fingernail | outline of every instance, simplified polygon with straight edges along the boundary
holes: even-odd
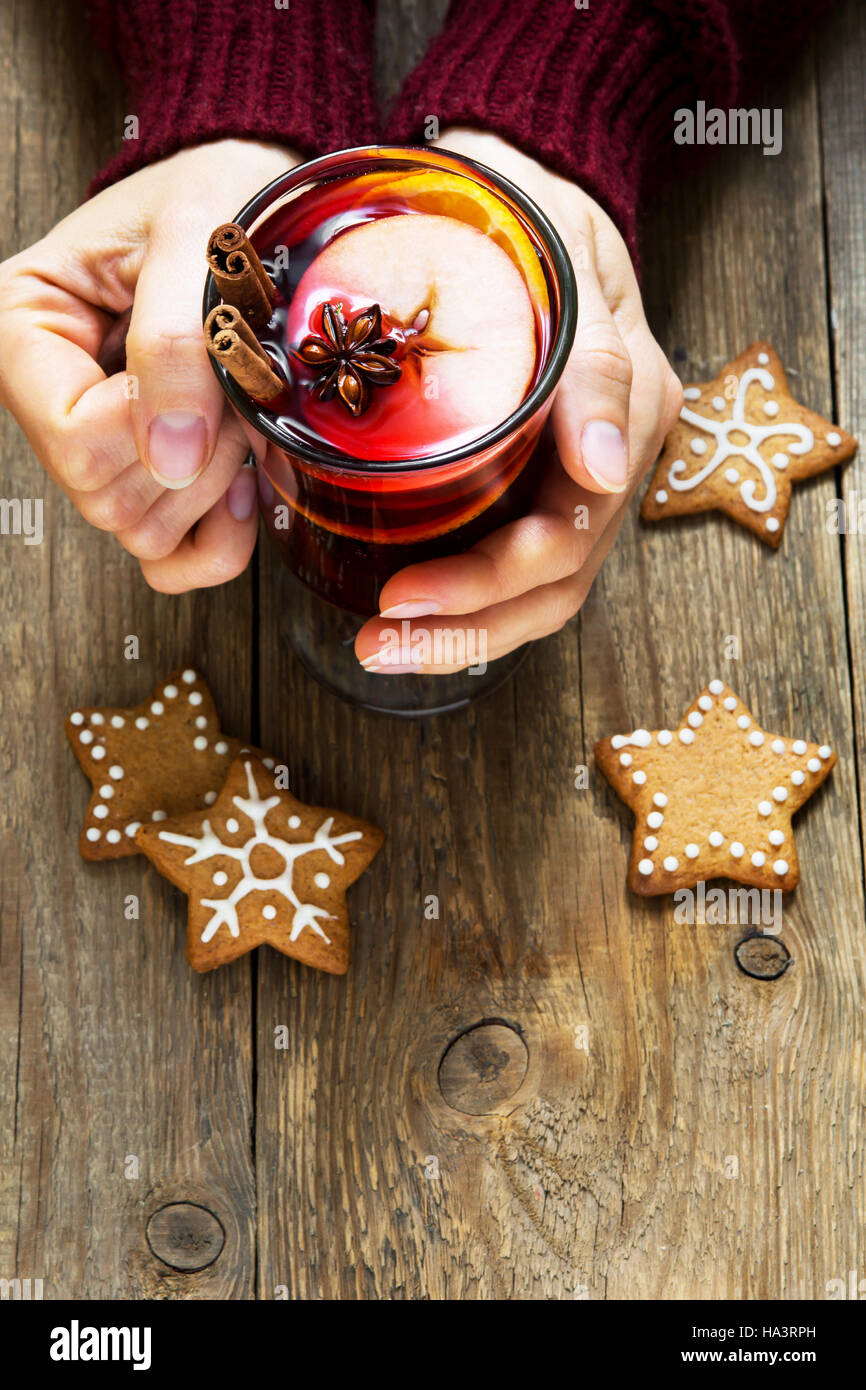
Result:
[[[418,671],[422,669],[423,663],[412,656],[411,651],[405,647],[395,644],[390,646],[386,646],[360,660],[360,664],[369,672],[397,672]]]
[[[584,427],[581,438],[581,450],[583,463],[589,473],[606,491],[619,492],[625,489],[627,474],[627,451],[622,432],[609,421],[598,419],[589,421]]]
[[[415,601],[406,601],[380,610],[380,616],[387,618],[409,618],[425,616],[436,614],[441,611],[441,606],[438,602],[420,599]]]
[[[189,485],[204,466],[206,460],[207,430],[204,417],[199,414],[185,411],[171,411],[154,418],[150,425],[148,439],[148,460],[158,480],[168,488],[178,489]]]
[[[232,482],[227,492],[227,504],[229,512],[238,521],[246,521],[251,515],[256,504],[257,496],[256,474],[254,469],[243,467]]]
[[[419,674],[423,670],[422,665],[411,662],[396,662],[383,665],[377,664],[370,665],[363,663],[365,671],[370,674]]]

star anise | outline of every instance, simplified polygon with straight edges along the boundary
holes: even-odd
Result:
[[[318,400],[329,401],[337,394],[353,416],[359,416],[371,405],[372,387],[392,385],[402,376],[400,364],[389,359],[398,346],[395,337],[382,337],[381,310],[377,303],[357,312],[346,321],[340,304],[326,302],[322,307],[322,324],[324,336],[307,335],[292,353],[305,365],[317,372],[311,392]]]

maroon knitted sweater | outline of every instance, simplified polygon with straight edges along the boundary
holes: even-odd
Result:
[[[383,131],[378,120],[374,96],[372,5],[359,0],[256,0],[89,0],[97,39],[111,52],[125,79],[140,131],[94,181],[92,192],[182,147],[221,137],[239,136],[279,141],[308,156],[385,137],[404,143],[423,142],[426,119],[435,115],[442,131],[457,123],[494,131],[580,185],[607,209],[635,252],[637,213],[648,195],[693,152],[673,142],[673,112],[703,100],[708,108],[756,104],[761,80],[788,58],[829,0],[588,0],[587,8],[577,8],[578,0],[453,0],[442,32],[404,86]]]

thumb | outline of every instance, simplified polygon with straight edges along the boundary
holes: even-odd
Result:
[[[197,211],[195,216],[161,220],[154,224],[136,288],[126,348],[133,427],[139,457],[160,484],[173,490],[189,486],[207,467],[216,444],[224,406],[223,396],[211,368],[203,340],[201,304],[206,270],[205,249],[211,228]]]
[[[553,407],[553,425],[559,455],[567,472],[578,484],[595,493],[622,493],[628,482],[628,430],[632,367],[630,356],[618,330],[589,257],[580,255],[575,266],[578,294],[579,317],[574,345]]]

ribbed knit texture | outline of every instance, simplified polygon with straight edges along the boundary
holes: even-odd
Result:
[[[589,0],[588,9],[576,9],[573,0],[453,0],[441,33],[404,85],[387,124],[388,139],[422,144],[427,116],[437,116],[441,130],[460,124],[493,131],[583,187],[612,215],[636,257],[638,207],[667,177],[710,151],[677,146],[673,139],[674,111],[704,101],[708,108],[759,104],[762,80],[784,63],[831,0]],[[377,140],[371,10],[363,0],[289,0],[289,9],[277,9],[274,0],[89,0],[97,36],[112,53],[130,92],[130,113],[140,117],[139,140],[131,140],[93,183],[93,191],[177,149],[219,137],[244,136],[281,142],[306,155]]]
[[[129,114],[139,117],[139,138],[126,141],[117,157],[92,181],[91,193],[181,148],[222,137],[247,137],[285,144],[308,156],[376,139],[378,120],[375,105],[371,10],[363,0],[290,0],[288,9],[278,9],[271,0],[92,0],[88,3],[97,40],[113,57],[127,85]]]
[[[575,180],[609,212],[635,255],[639,204],[674,170],[687,168],[701,153],[673,143],[674,111],[700,101],[726,109],[752,99],[761,79],[783,62],[827,3],[823,0],[588,0],[587,9],[576,9],[572,0],[453,0],[442,31],[404,85],[388,121],[389,139],[408,142],[423,141],[426,118],[435,115],[443,132],[452,124],[494,131],[556,171]]]

